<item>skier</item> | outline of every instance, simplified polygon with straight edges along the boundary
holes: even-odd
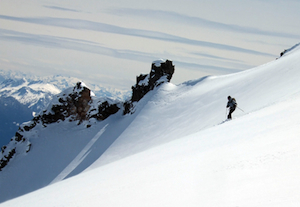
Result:
[[[228,96],[228,102],[226,107],[228,108],[228,106],[230,110],[229,111],[229,115],[228,113],[227,119],[230,119],[228,120],[232,119],[231,113],[232,114],[234,112],[237,106],[237,104],[235,98],[233,98],[230,96]]]

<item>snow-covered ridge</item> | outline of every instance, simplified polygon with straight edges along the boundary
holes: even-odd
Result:
[[[292,47],[288,49],[286,49],[282,52],[281,52],[280,56],[287,55],[288,55],[288,53],[292,52],[290,51],[299,50],[300,48],[299,47],[300,43],[297,44]]]

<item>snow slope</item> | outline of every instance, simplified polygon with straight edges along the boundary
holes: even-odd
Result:
[[[299,113],[300,95],[291,99],[232,121],[213,127],[173,141],[103,166],[50,186],[35,192],[2,204],[0,206],[128,206],[220,206],[224,207],[239,206],[249,207],[258,206],[267,207],[298,206],[300,185],[298,177],[300,170],[298,163],[300,154],[299,149]],[[283,113],[290,117],[287,121],[281,118]]]
[[[234,117],[239,117],[264,108],[287,98],[299,92],[300,90],[300,69],[299,71],[300,62],[299,58],[300,52],[299,47],[292,52],[287,53],[285,57],[253,69],[246,71],[229,75],[216,77],[208,77],[198,80],[188,82],[177,86],[170,84],[166,84],[160,88],[158,92],[148,101],[138,116],[133,122],[106,153],[108,157],[104,154],[97,162],[101,165],[146,149],[186,136],[216,125],[220,123],[225,119],[227,96],[230,95],[236,98],[238,105],[243,111],[237,109],[234,113]],[[125,150],[120,150],[120,147],[125,148]]]
[[[32,119],[32,112],[28,107],[23,105],[13,98],[11,97],[0,97],[0,112],[1,116],[0,123],[0,147],[7,144],[10,140],[15,134],[19,127],[19,125],[25,121]]]
[[[47,187],[15,199],[0,204],[1,206],[223,206],[299,206],[300,200],[298,193],[300,189],[298,176],[300,168],[297,164],[300,157],[299,142],[300,107],[300,83],[298,79],[300,75],[300,48],[296,47],[277,60],[250,70],[230,75],[204,78],[179,85],[165,84],[144,97],[136,107],[136,114],[123,116],[119,113],[87,129],[82,126],[75,126],[69,123],[62,123],[34,132],[32,140],[34,148],[27,155],[21,156],[0,173],[0,188],[2,201],[31,191],[47,185]],[[227,95],[235,97],[239,105],[245,112],[238,109],[234,112],[232,121],[222,123],[225,118]]]

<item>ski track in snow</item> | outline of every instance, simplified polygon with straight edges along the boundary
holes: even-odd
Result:
[[[89,153],[91,148],[94,144],[101,136],[105,131],[108,124],[106,124],[91,140],[82,150],[67,167],[49,184],[52,184],[62,180],[68,176],[85,158]]]

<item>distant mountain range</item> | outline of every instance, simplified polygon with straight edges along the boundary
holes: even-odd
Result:
[[[2,71],[0,69],[0,112],[1,116],[0,121],[0,146],[6,145],[14,135],[21,123],[31,120],[36,113],[38,113],[45,108],[52,98],[52,96],[57,94],[69,87],[74,87],[77,82],[82,81],[77,78],[71,77],[64,77],[59,75],[44,77],[31,77],[20,72]],[[89,87],[97,97],[105,97],[122,100],[131,94],[129,91],[123,91],[112,89],[108,89],[98,85],[92,84]]]

